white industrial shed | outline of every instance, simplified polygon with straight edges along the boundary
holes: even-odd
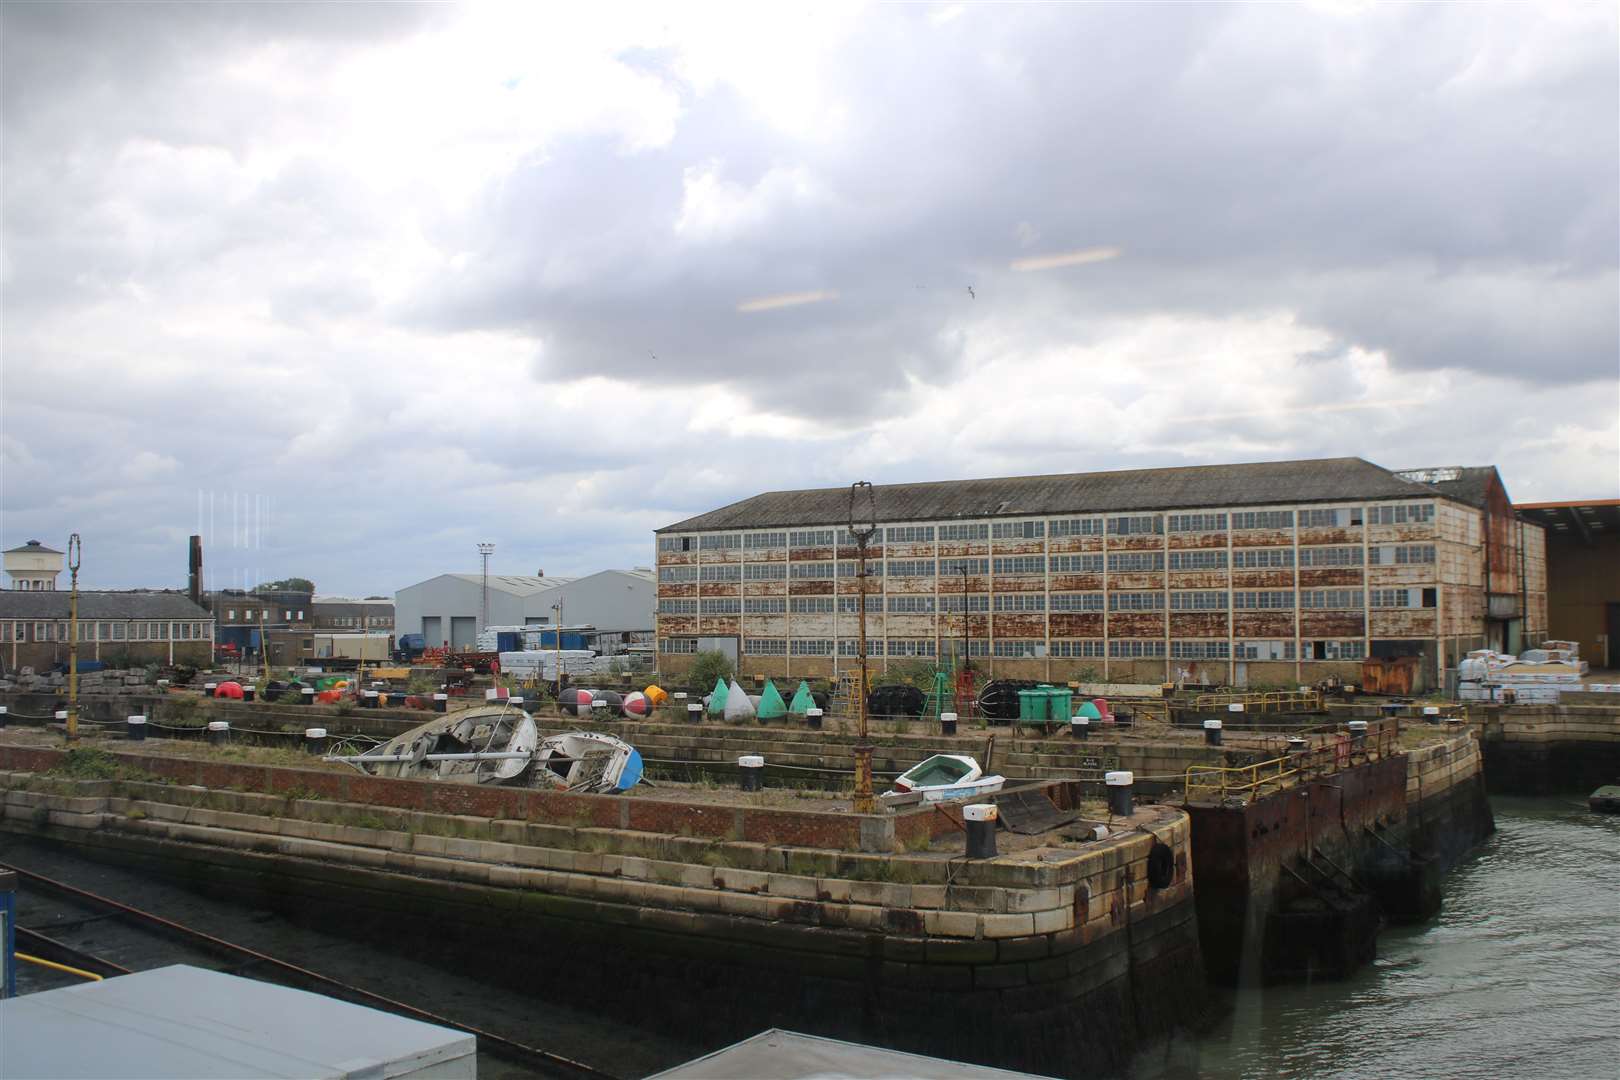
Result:
[[[556,623],[559,604],[565,625],[588,624],[605,633],[652,632],[655,602],[655,580],[651,570],[639,568],[632,570],[607,570],[581,577],[489,575],[487,626],[548,625]],[[449,573],[400,589],[395,596],[395,635],[421,633],[430,648],[444,644],[471,649],[486,623],[482,615],[484,578],[478,573]]]

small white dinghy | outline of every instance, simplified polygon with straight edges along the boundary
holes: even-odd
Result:
[[[520,784],[534,759],[539,736],[532,717],[521,709],[502,704],[470,709],[420,725],[361,755],[330,755],[325,760],[345,762],[371,775],[475,784]]]
[[[643,763],[638,751],[628,743],[607,734],[579,731],[542,738],[534,755],[536,786],[551,786],[562,790],[601,793],[619,793],[634,787],[642,779]]]
[[[986,776],[976,759],[968,755],[939,754],[930,757],[908,770],[895,780],[893,789],[879,798],[895,798],[917,794],[926,803],[971,798],[1001,790],[1006,778],[998,774]]]

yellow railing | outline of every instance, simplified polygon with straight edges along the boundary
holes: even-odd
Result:
[[[1246,766],[1228,767],[1193,765],[1186,770],[1184,790],[1188,801],[1223,801],[1229,797],[1240,797],[1247,803],[1264,785],[1277,784],[1299,772],[1298,764],[1293,757],[1282,757]]]
[[[102,981],[104,976],[27,954],[19,951],[14,953],[16,959],[39,966],[77,976],[92,981]]]
[[[1319,691],[1248,693],[1211,693],[1198,695],[1192,702],[1195,709],[1222,708],[1234,704],[1243,704],[1245,712],[1320,712],[1323,708],[1323,698]]]
[[[1365,734],[1360,740],[1348,731],[1309,731],[1288,735],[1265,736],[1261,742],[1266,751],[1280,756],[1247,766],[1192,765],[1187,768],[1184,779],[1184,791],[1187,801],[1221,801],[1235,797],[1247,802],[1254,798],[1268,785],[1279,785],[1292,778],[1306,779],[1326,776],[1352,766],[1382,759],[1398,751],[1399,721],[1370,721]],[[1307,744],[1296,752],[1290,746],[1292,739],[1303,739]]]

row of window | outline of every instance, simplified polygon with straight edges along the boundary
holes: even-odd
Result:
[[[857,576],[858,564],[852,560],[835,562],[829,560],[785,563],[717,564],[661,568],[659,581],[670,583],[710,582],[727,583],[743,580],[826,579]],[[993,559],[996,574],[1081,573],[1158,573],[1166,568],[1166,553],[1161,551],[1012,556]],[[928,577],[937,576],[982,575],[989,571],[993,560],[982,558],[939,559],[869,561],[866,572],[873,577]],[[1436,563],[1436,549],[1434,544],[1376,545],[1367,549],[1366,561],[1374,566]],[[1363,547],[1353,545],[1298,548],[1298,566],[1315,568],[1356,567],[1363,565]],[[1229,555],[1233,569],[1293,568],[1296,557],[1292,547],[1234,549]],[[1168,568],[1173,571],[1227,569],[1229,554],[1224,548],[1168,552]]]
[[[1166,643],[1161,640],[1114,639],[1106,641],[1095,639],[999,639],[993,643],[977,640],[967,642],[969,656],[993,656],[1011,659],[1040,659],[1048,656],[1061,659],[1158,659],[1215,660],[1290,661],[1295,660],[1295,641],[1288,639],[1231,642],[1219,640],[1177,640]],[[859,648],[857,640],[748,638],[742,641],[742,654],[754,656],[822,656],[857,657]],[[938,647],[959,654],[961,643],[928,639],[892,639],[875,638],[867,640],[867,657],[934,657]],[[1329,639],[1302,641],[1300,653],[1307,660],[1365,660],[1365,642],[1358,640]],[[659,638],[658,650],[665,654],[697,653],[697,638]]]
[[[1088,612],[1105,610],[1116,612],[1153,612],[1166,610],[1166,593],[1154,591],[1102,593],[1001,593],[992,598],[984,594],[934,596],[926,594],[867,595],[865,607],[868,613],[921,614],[975,612]],[[665,597],[658,602],[658,613],[669,615],[805,614],[856,613],[860,597],[706,597],[701,600]],[[1168,592],[1168,607],[1170,611],[1291,610],[1295,607],[1295,590],[1188,590]],[[1372,608],[1434,608],[1438,590],[1430,588],[1369,589],[1366,600]],[[1297,605],[1304,610],[1361,610],[1363,593],[1358,589],[1300,590]]]
[[[213,637],[213,622],[187,621],[176,622],[158,621],[86,621],[78,622],[79,642],[174,641],[207,640]],[[40,621],[0,620],[0,642],[70,642],[72,624],[68,621]]]

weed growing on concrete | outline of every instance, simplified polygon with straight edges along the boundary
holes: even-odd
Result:
[[[154,778],[143,770],[123,763],[109,753],[95,748],[80,747],[67,750],[59,764],[46,772],[45,775],[77,780],[150,780]]]

